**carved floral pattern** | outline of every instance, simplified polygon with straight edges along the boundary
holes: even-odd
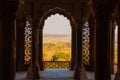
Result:
[[[82,32],[83,30],[82,34],[83,33],[82,37],[83,35],[82,40],[82,52],[83,54],[82,55],[83,63],[88,64],[89,64],[89,53],[90,55],[89,50],[90,47],[89,42],[90,42],[89,37],[90,36],[89,27],[88,21],[86,21],[84,25]]]
[[[25,46],[25,53],[24,51],[25,57],[24,56],[25,62],[25,64],[29,64],[31,60],[32,48],[31,50],[32,44],[31,45],[32,41],[32,29],[30,24],[27,20],[26,22],[25,31],[25,43],[24,48]]]

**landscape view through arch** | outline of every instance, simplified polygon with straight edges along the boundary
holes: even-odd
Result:
[[[54,61],[52,60],[57,61],[70,61],[71,57],[71,30],[70,21],[65,17],[63,15],[55,14],[56,15],[52,15],[45,20],[45,24],[43,30],[43,57],[44,61]]]

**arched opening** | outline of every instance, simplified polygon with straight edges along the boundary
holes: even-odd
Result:
[[[62,78],[66,78],[66,76],[64,76],[64,74],[68,76],[69,77],[73,77],[73,71],[68,70],[72,68],[71,67],[70,65],[72,64],[74,70],[75,61],[74,63],[75,59],[75,46],[77,46],[73,43],[76,43],[74,39],[76,39],[76,36],[75,25],[73,17],[70,15],[71,14],[67,12],[63,9],[56,7],[58,8],[50,9],[48,12],[44,13],[44,14],[40,20],[40,25],[39,29],[40,27],[39,35],[40,33],[39,37],[40,35],[39,39],[40,38],[39,42],[40,40],[39,44],[43,46],[40,46],[40,52],[39,52],[41,56],[40,57],[40,69],[44,70],[44,72],[47,72],[50,79],[51,78],[55,78],[53,77]],[[46,24],[46,20],[51,18],[54,17],[56,16],[60,16],[58,17],[64,19],[62,20],[67,20],[68,22],[67,24],[70,26],[65,26],[64,23],[65,21],[60,20],[62,19],[58,20],[60,19],[55,20],[54,18],[52,19],[56,21],[49,20],[53,22],[48,23],[50,24],[49,25],[53,24],[53,26],[50,26],[50,29],[52,29],[52,33],[51,34],[55,33],[53,32],[58,32],[54,34],[54,37],[55,35],[58,42],[57,41],[57,45],[59,41],[59,44],[56,49],[58,49],[58,51],[56,52],[58,52],[63,56],[64,53],[60,53],[63,51],[60,51],[61,47],[59,46],[63,45],[60,43],[63,41],[66,41],[66,39],[69,40],[69,42],[69,43],[67,42],[66,45],[68,46],[71,53],[71,55],[69,52],[69,56],[66,57],[70,57],[66,59],[61,57],[57,59],[54,59],[53,61],[54,56],[52,55],[49,56],[52,57],[48,59],[49,61],[47,62],[51,62],[50,64],[53,63],[51,64],[55,66],[54,67],[52,66],[51,65],[46,68],[44,67],[47,65],[49,65],[49,63],[47,64],[45,64],[45,63],[44,59],[45,60],[43,51],[44,43],[45,40],[43,39],[44,37],[45,32],[44,29],[49,27],[45,26]],[[56,46],[52,43],[49,48],[54,47]],[[56,36],[57,35],[55,34],[60,35],[62,34],[62,36],[58,38],[58,36]],[[63,37],[65,37],[67,37],[64,39],[65,38],[62,38],[63,36],[63,34],[66,35],[68,35],[66,36]],[[58,23],[57,26],[56,25],[54,29],[54,24],[57,23]],[[68,50],[66,48],[61,48],[64,50],[66,49],[66,53],[67,51]],[[70,31],[67,31],[67,34],[66,32],[66,28]],[[55,42],[53,39],[51,42]],[[69,66],[67,68],[68,63],[69,62]],[[61,29],[63,31],[60,31],[60,27]],[[70,36],[69,37],[69,39],[68,39],[67,36]],[[56,61],[57,63],[59,65],[56,65]],[[63,63],[59,63],[60,61]],[[57,27],[57,30],[54,30],[56,29]],[[47,31],[46,34],[48,33]],[[46,50],[49,51],[51,50]],[[55,75],[58,74],[60,75]],[[60,41],[61,39],[62,41]],[[53,54],[52,52],[51,54]],[[71,60],[71,64],[70,62]],[[43,63],[44,61],[44,65]],[[65,63],[66,61],[67,63]],[[42,66],[43,64],[43,68]],[[45,75],[44,77],[46,77]],[[62,24],[64,25],[61,25]],[[59,26],[60,25],[62,26]],[[58,62],[57,61],[58,59]]]
[[[44,65],[45,63],[44,68],[49,69],[66,69],[70,68],[71,52],[71,27],[70,22],[67,18],[62,15],[56,13],[55,15],[52,15],[45,20],[45,23],[43,29],[43,55]]]
[[[118,69],[117,64],[118,66],[118,26],[116,24],[114,32],[114,73],[115,75]]]

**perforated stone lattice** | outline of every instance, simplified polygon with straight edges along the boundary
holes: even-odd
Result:
[[[31,51],[32,43],[31,45],[32,41],[32,29],[30,24],[27,20],[26,22],[25,31],[25,41],[24,48],[25,46],[24,54],[25,54],[24,58],[25,60],[25,64],[29,64],[31,59],[31,55],[32,49]]]
[[[89,46],[90,39],[89,41],[90,31],[89,33],[90,29],[89,31],[89,25],[88,21],[85,22],[82,32],[83,30],[82,35],[83,33],[82,38],[82,54],[83,52],[82,57],[83,63],[88,64],[89,64],[89,48],[90,44]]]
[[[44,61],[44,68],[47,69],[69,69],[70,67],[70,61],[53,61],[55,62],[51,61]]]

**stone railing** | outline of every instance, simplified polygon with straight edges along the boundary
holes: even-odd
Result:
[[[44,61],[44,68],[47,69],[70,69],[70,61]]]

